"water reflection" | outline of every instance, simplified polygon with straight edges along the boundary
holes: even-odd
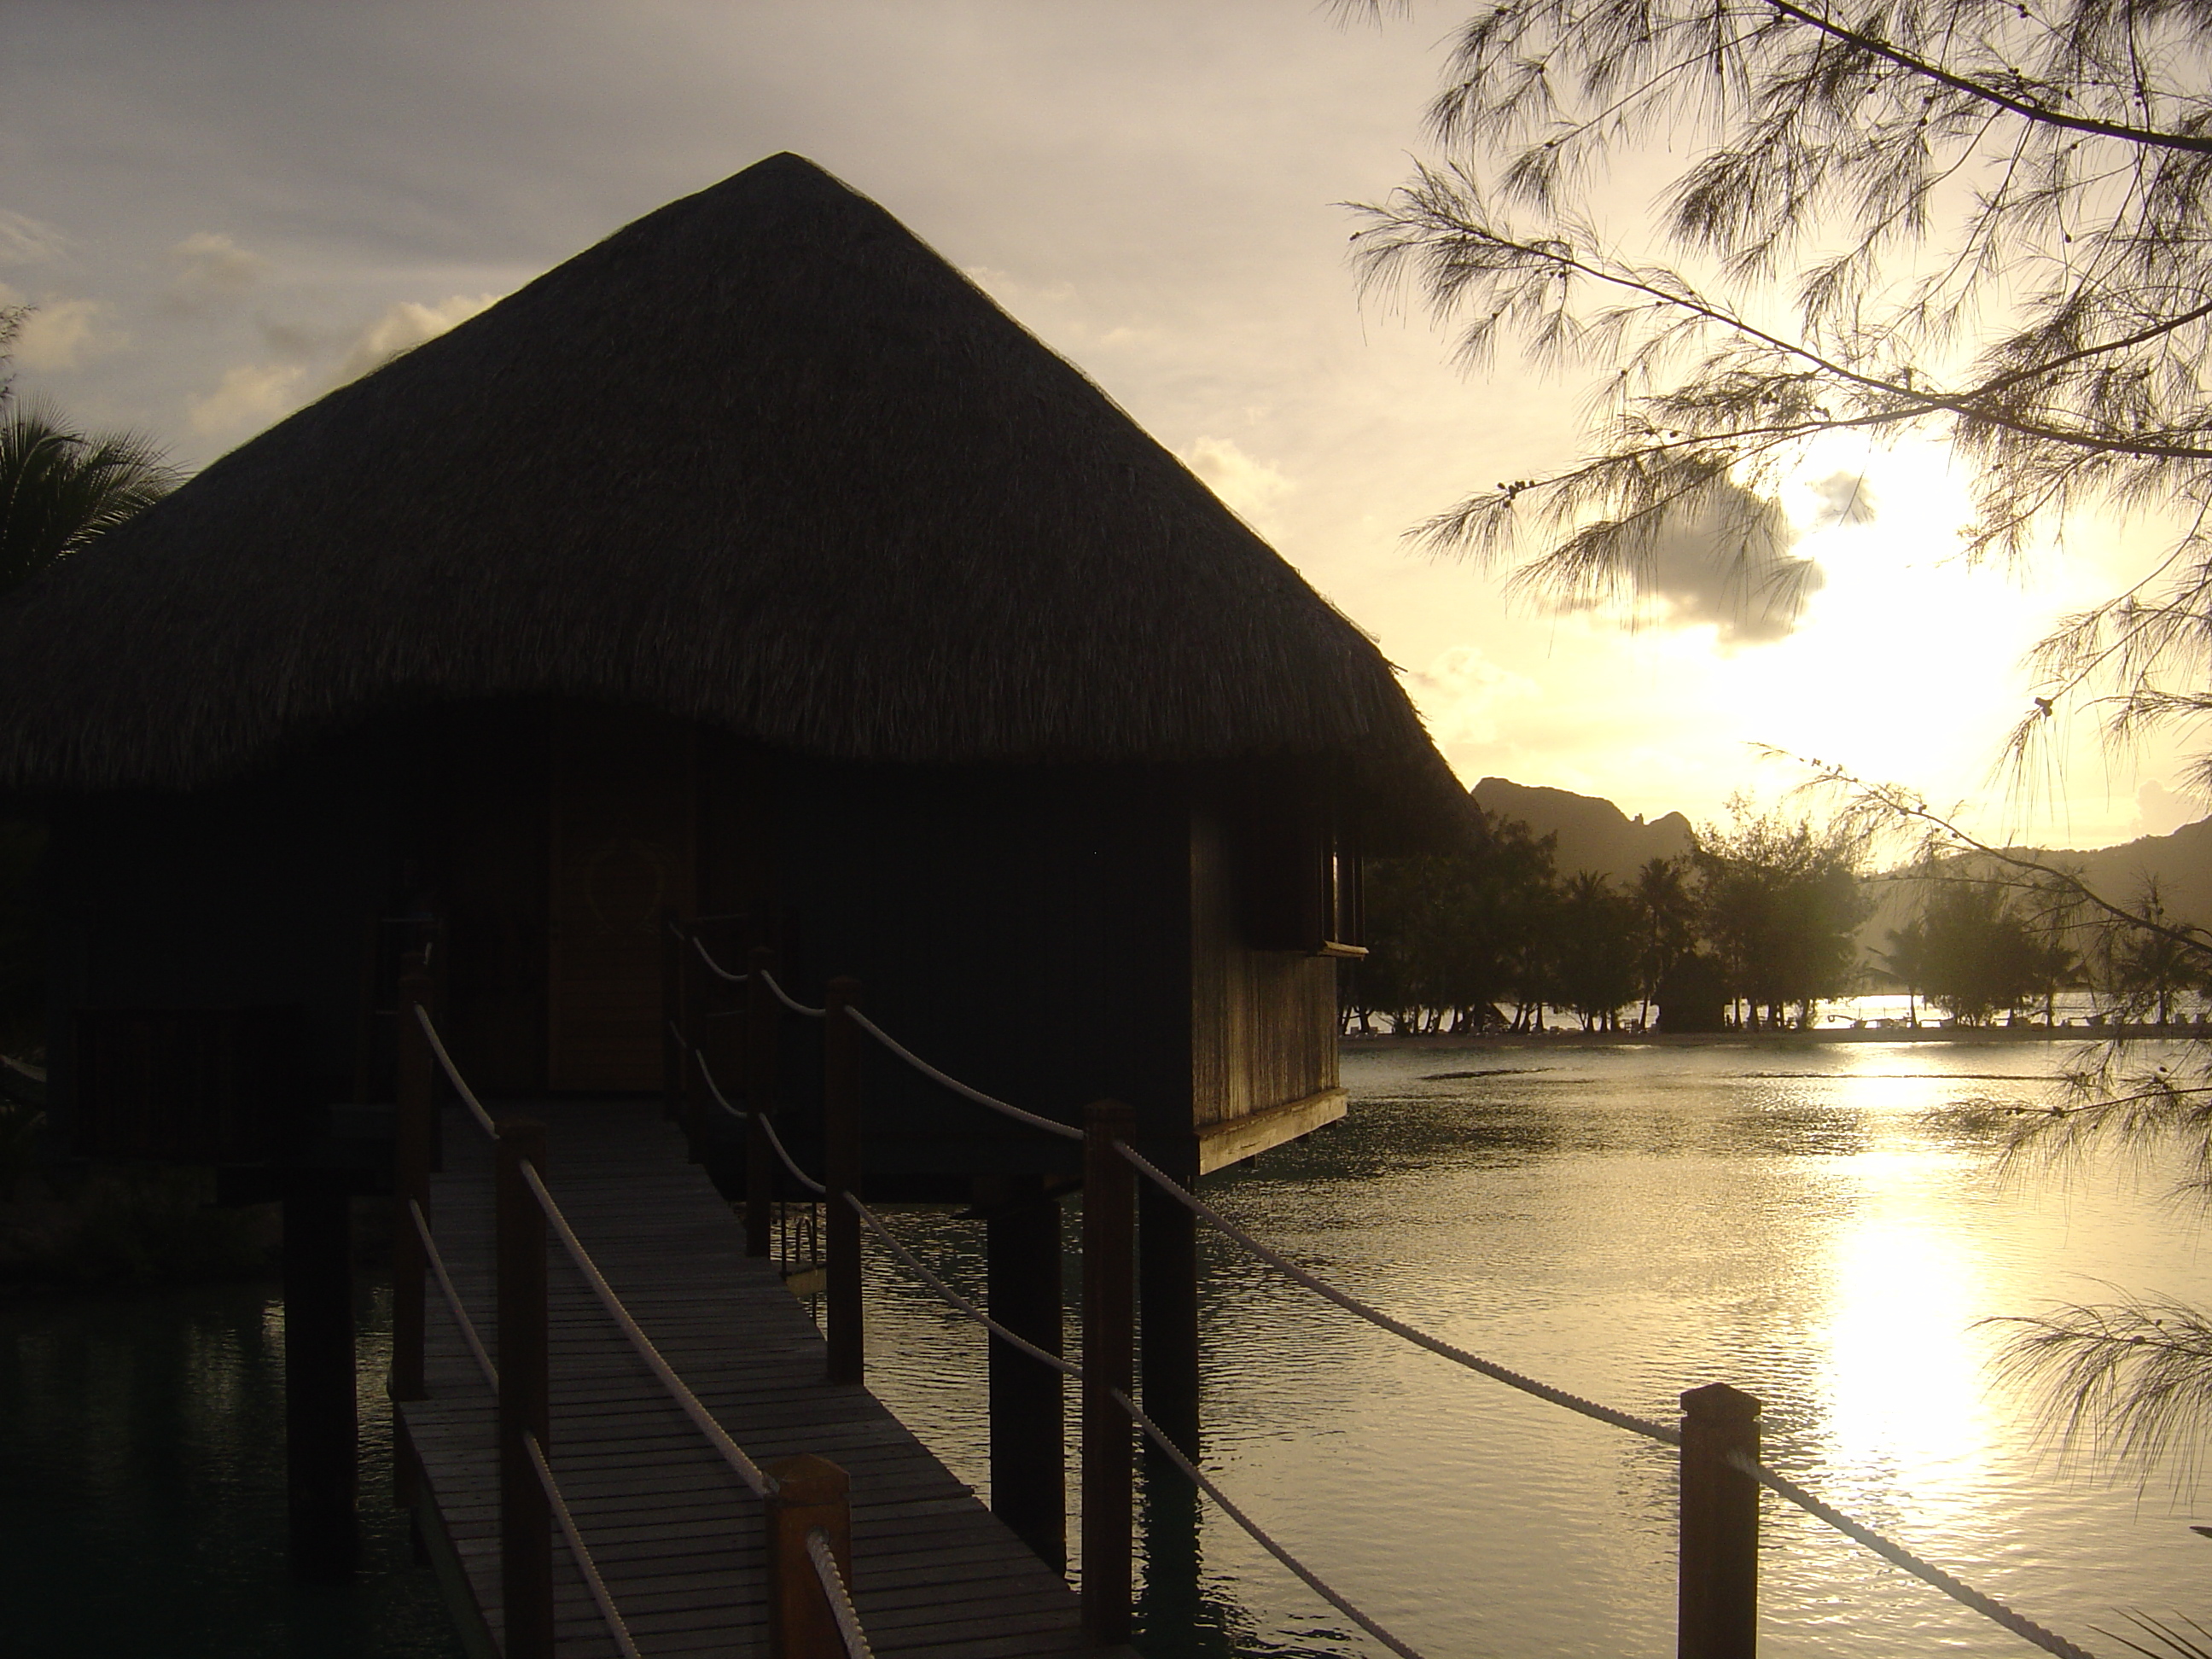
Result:
[[[1680,1390],[1718,1379],[1761,1396],[1771,1461],[1867,1519],[2078,1639],[2124,1606],[2205,1613],[2198,1592],[2208,1547],[2161,1497],[2060,1471],[2033,1443],[2023,1401],[1991,1387],[1984,1317],[2094,1294],[2098,1279],[2212,1300],[2203,1257],[2141,1189],[2091,1177],[2060,1194],[1992,1182],[1986,1108],[2029,1103],[2068,1053],[2063,1046],[1811,1048],[1789,1044],[1347,1056],[1356,1110],[1347,1124],[1209,1182],[1208,1194],[1235,1218],[1388,1309],[1467,1346],[1638,1413],[1672,1418]],[[1369,1610],[1432,1654],[1659,1655],[1672,1651],[1674,1479],[1668,1451],[1523,1399],[1353,1323],[1224,1245],[1207,1241],[1204,1310],[1208,1467],[1255,1516]],[[1377,1652],[1224,1521],[1149,1474],[1145,1650],[1152,1656]],[[1769,1656],[2012,1655],[2020,1644],[1811,1521],[1768,1503],[1762,1648]],[[979,1343],[902,1280],[872,1281],[883,1391],[966,1479],[986,1490]],[[981,1280],[978,1231],[941,1217],[907,1218],[966,1287]]]
[[[457,1659],[461,1651],[431,1574],[411,1565],[403,1520],[389,1495],[390,1418],[381,1401],[381,1374],[388,1360],[388,1297],[365,1292],[360,1310],[365,1571],[353,1587],[304,1589],[289,1582],[285,1550],[282,1303],[269,1286],[245,1283],[116,1295],[27,1296],[0,1304],[0,1605],[6,1607],[0,1649],[28,1656],[161,1656],[162,1659]]]

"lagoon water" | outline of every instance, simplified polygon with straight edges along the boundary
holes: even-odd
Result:
[[[1723,1380],[1763,1399],[1767,1461],[1834,1504],[2101,1654],[2124,1608],[2212,1618],[2212,1542],[2187,1526],[2212,1520],[2212,1498],[2111,1481],[2094,1463],[2063,1463],[2038,1443],[2027,1401],[1995,1383],[1987,1364],[2000,1334],[1976,1322],[2103,1296],[2109,1283],[2212,1303],[2212,1254],[2149,1185],[2106,1171],[2007,1183],[1992,1172],[1995,1132],[1972,1125],[1976,1109],[2038,1103],[2075,1044],[1818,1045],[1784,1042],[1708,1047],[1372,1051],[1346,1056],[1349,1121],[1209,1185],[1209,1196],[1242,1224],[1386,1310],[1514,1368],[1644,1416],[1673,1419],[1681,1389]],[[1218,1238],[1205,1243],[1206,1462],[1230,1495],[1367,1611],[1430,1656],[1662,1656],[1673,1652],[1673,1452],[1511,1392],[1349,1320]],[[1762,1651],[1771,1656],[2019,1655],[2027,1645],[1771,1497],[1765,1500]],[[1154,1519],[1150,1653],[1381,1653],[1206,1506],[1195,1531],[1170,1485]],[[988,1491],[977,1339],[908,1283],[874,1282],[879,1389],[970,1482]],[[903,1225],[968,1288],[981,1279],[975,1224],[916,1212]]]
[[[1717,1379],[1764,1399],[1768,1459],[1820,1494],[2110,1659],[2119,1609],[2207,1615],[2212,1507],[2063,1464],[2037,1445],[2024,1401],[1991,1382],[1989,1317],[2100,1297],[2108,1282],[2212,1303],[2212,1261],[2189,1218],[2112,1171],[2005,1184],[1973,1108],[2036,1103],[2073,1044],[1820,1045],[1376,1050],[1347,1055],[1348,1121],[1207,1183],[1210,1198],[1257,1233],[1386,1309],[1504,1363],[1642,1415],[1671,1417],[1680,1389]],[[1314,1566],[1431,1657],[1667,1655],[1672,1653],[1672,1453],[1507,1390],[1363,1327],[1211,1237],[1205,1243],[1206,1461],[1222,1485]],[[0,1304],[0,1578],[9,1653],[443,1659],[458,1651],[374,1481],[363,1498],[372,1570],[354,1591],[294,1591],[282,1568],[281,1309],[266,1286]],[[1381,1652],[1170,1479],[1147,1504],[1151,1577],[1139,1642],[1150,1656]],[[1771,1497],[1765,1503],[1762,1650],[1774,1659],[2033,1651]],[[973,1328],[883,1264],[871,1271],[872,1380],[963,1477],[986,1492],[981,1343]],[[981,1227],[940,1211],[906,1211],[894,1223],[960,1287],[981,1291]],[[364,1426],[377,1434],[380,1310],[365,1302]]]

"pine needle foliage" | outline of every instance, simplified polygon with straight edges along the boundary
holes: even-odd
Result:
[[[1588,375],[1591,410],[1583,455],[1542,475],[1479,489],[1420,530],[1432,548],[1516,563],[1522,589],[1586,602],[1636,592],[1671,526],[1717,520],[1712,556],[1731,573],[1772,568],[1773,489],[1818,438],[1850,432],[1877,446],[1913,435],[1944,441],[1976,469],[1970,555],[2016,556],[2090,507],[2157,524],[2168,538],[2162,562],[2130,589],[2062,620],[2037,651],[2038,694],[2014,735],[2014,755],[2029,753],[2056,708],[2088,704],[2117,741],[2160,723],[2200,731],[2212,709],[2212,398],[2203,372],[2212,328],[2212,7],[2186,0],[1497,0],[1457,29],[1427,125],[1440,154],[1385,201],[1358,206],[1355,258],[1370,283],[1409,287],[1457,329],[1461,362],[1480,368],[1511,340],[1537,365]],[[1652,239],[1666,260],[1632,258],[1635,236],[1596,217],[1598,187],[1618,157],[1663,151],[1688,158],[1657,202]]]

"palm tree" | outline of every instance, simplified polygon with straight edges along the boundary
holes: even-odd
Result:
[[[169,492],[179,480],[158,446],[132,433],[82,434],[71,430],[43,409],[19,407],[0,410],[0,592],[10,591],[40,569],[73,553]]]

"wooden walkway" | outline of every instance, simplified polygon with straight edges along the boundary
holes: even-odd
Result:
[[[824,1382],[825,1346],[805,1307],[784,1288],[773,1263],[744,1256],[742,1226],[652,1103],[557,1103],[520,1108],[548,1124],[547,1183],[583,1243],[631,1314],[730,1435],[759,1463],[806,1451],[836,1462],[851,1475],[856,1607],[877,1654],[887,1659],[1008,1659],[1101,1652],[1079,1630],[1077,1597],[865,1389]],[[667,1395],[607,1317],[556,1242],[550,1243],[552,1412],[550,1461],[588,1547],[645,1656],[766,1654],[762,1506]],[[423,1534],[475,1650],[495,1654],[501,1632],[494,1403],[434,1281],[428,1290],[427,1400],[398,1408],[417,1473]],[[457,1108],[444,1118],[445,1169],[433,1181],[432,1227],[460,1296],[496,1359],[491,1273],[492,1147]],[[563,1659],[601,1659],[618,1653],[574,1563],[556,1534],[557,1648]]]

